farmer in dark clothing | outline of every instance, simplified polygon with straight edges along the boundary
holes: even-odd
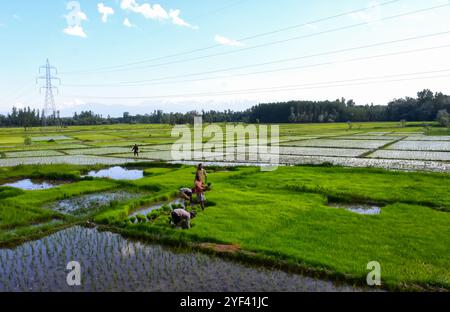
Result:
[[[134,157],[139,157],[139,146],[136,144],[135,144],[132,149],[133,154],[134,152]]]
[[[188,229],[191,227],[190,224],[190,220],[194,218],[195,218],[196,214],[195,212],[187,212],[186,210],[182,209],[176,209],[172,211],[171,215],[173,224],[176,226],[174,227],[180,227],[184,229]]]

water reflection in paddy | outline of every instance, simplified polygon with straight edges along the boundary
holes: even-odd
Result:
[[[61,182],[57,182],[43,181],[27,179],[23,179],[12,183],[5,184],[2,186],[7,186],[17,188],[24,190],[39,190],[50,189],[58,186],[65,183]]]
[[[124,168],[119,166],[115,166],[117,167],[112,167],[110,168],[97,171],[92,171],[87,174],[87,176],[99,178],[109,178],[115,180],[136,180],[140,179],[144,177],[144,173],[143,170],[131,169]]]
[[[204,291],[355,291],[353,287],[335,285],[331,282],[286,273],[282,271],[250,268],[243,265],[198,253],[177,253],[157,245],[150,245],[129,241],[118,235],[80,227],[74,227],[39,240],[26,243],[12,250],[0,248],[0,291]],[[78,261],[81,266],[82,286],[69,287],[66,282],[67,273],[66,266],[69,261]]]
[[[378,206],[373,205],[357,204],[350,204],[334,203],[330,203],[329,206],[335,208],[344,209],[348,211],[362,215],[377,215],[381,214],[381,208]]]

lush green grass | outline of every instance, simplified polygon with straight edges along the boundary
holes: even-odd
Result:
[[[284,261],[294,266],[325,272],[339,278],[363,283],[367,273],[366,266],[369,261],[379,261],[382,267],[382,279],[385,286],[393,289],[419,286],[427,288],[438,287],[450,289],[450,213],[445,211],[450,207],[448,175],[442,174],[389,172],[371,169],[352,169],[328,167],[285,167],[273,172],[260,172],[258,168],[241,168],[210,170],[209,181],[213,183],[213,190],[206,195],[210,206],[193,221],[193,228],[188,231],[174,230],[167,225],[168,215],[163,213],[154,221],[143,224],[123,226],[123,222],[129,214],[139,209],[174,197],[178,188],[184,186],[191,186],[194,168],[190,167],[141,164],[146,173],[146,178],[137,181],[81,180],[52,189],[40,191],[17,191],[0,199],[0,244],[5,245],[22,237],[32,237],[38,233],[43,234],[74,222],[92,218],[97,222],[118,226],[122,232],[144,237],[149,235],[158,240],[189,243],[209,242],[239,245],[242,249],[275,261]],[[42,208],[46,203],[87,193],[99,192],[119,188],[146,190],[148,195],[97,212],[79,219],[65,218],[55,212]],[[73,177],[92,168],[76,166],[23,166],[18,168],[3,168],[0,172],[0,181],[27,176],[62,178]],[[381,215],[365,216],[326,206],[328,199],[342,201],[385,202]],[[62,223],[35,228],[30,225],[51,221],[55,218],[62,219]],[[13,191],[8,188],[0,193]]]
[[[0,144],[17,144],[24,143],[24,137],[17,137],[5,136],[1,136],[0,139]]]
[[[193,221],[194,227],[189,231],[171,230],[167,224],[167,215],[163,214],[155,222],[128,226],[122,232],[135,236],[153,235],[160,240],[187,242],[212,242],[238,245],[245,250],[276,259],[321,271],[325,271],[350,280],[364,282],[367,273],[366,266],[369,261],[378,261],[382,265],[384,285],[392,289],[421,287],[430,288],[437,287],[450,288],[450,227],[450,213],[438,209],[449,210],[449,175],[438,174],[387,172],[378,170],[313,167],[282,168],[272,173],[264,173],[255,168],[247,168],[209,174],[215,190],[207,194],[208,200],[214,204]],[[362,216],[343,210],[327,207],[328,196],[334,200],[344,201],[381,202],[386,204],[379,216]],[[189,185],[193,172],[193,168],[184,168],[153,177],[151,176],[135,182],[138,186],[147,183],[158,183],[175,191],[180,186]],[[96,220],[118,225],[125,215],[133,210],[128,207],[126,212],[121,207],[104,213]]]
[[[69,165],[21,166],[13,168],[0,168],[0,184],[25,177],[72,181],[53,189],[40,191],[24,191],[0,187],[0,245],[4,246],[42,235],[59,228],[89,219],[111,226],[125,234],[140,237],[151,237],[158,241],[185,244],[194,244],[208,242],[238,245],[243,250],[276,263],[286,262],[290,265],[317,271],[323,271],[332,276],[364,283],[367,272],[366,266],[369,261],[379,261],[382,267],[382,279],[385,286],[394,289],[418,286],[427,288],[440,287],[450,290],[450,183],[448,174],[389,172],[384,170],[312,166],[282,167],[273,172],[262,172],[257,168],[210,168],[209,182],[213,182],[213,191],[206,193],[210,206],[193,221],[193,228],[187,232],[168,227],[168,213],[163,213],[155,220],[144,224],[132,225],[123,223],[129,214],[150,205],[172,199],[180,187],[191,187],[195,168],[146,163],[137,165],[144,169],[145,177],[138,181],[85,180],[80,176],[89,170],[101,168]],[[86,140],[88,146],[128,146],[134,143],[163,144],[174,142],[170,135],[170,127],[165,125],[112,125],[99,127],[73,127],[59,131],[49,128],[42,132],[38,128],[26,133],[21,129],[2,129],[1,139],[21,138],[7,148],[0,148],[0,153],[11,150],[48,149],[64,150],[62,143],[35,142],[29,147],[23,146],[23,138],[29,134],[40,136],[55,134]],[[146,192],[142,197],[101,209],[80,217],[68,217],[44,208],[47,203],[83,194],[114,190],[123,189]],[[354,123],[351,131],[345,124],[280,125],[281,137],[308,135],[341,135],[372,132],[425,132],[421,123],[408,123],[407,127],[402,127],[397,123]],[[376,216],[362,216],[343,210],[327,207],[327,201],[371,203],[383,204],[382,213]],[[48,223],[56,218],[61,221],[53,225]],[[32,225],[47,223],[38,229]]]
[[[87,167],[64,165],[47,165],[43,166],[20,166],[12,168],[0,168],[0,184],[7,181],[16,180],[24,177],[55,180],[63,180],[71,183],[63,184],[57,187],[45,190],[23,191],[12,188],[0,188],[0,242],[3,241],[1,233],[2,229],[10,229],[15,227],[31,225],[49,221],[54,218],[64,218],[64,216],[58,213],[48,209],[42,208],[45,204],[64,199],[85,194],[95,193],[117,189],[128,189],[132,191],[139,191],[152,192],[158,188],[149,184],[139,187],[126,181],[116,181],[105,179],[90,179],[84,180],[80,178],[80,174],[96,168],[102,168],[99,166],[91,166]]]
[[[434,136],[449,136],[450,134],[450,128],[432,128],[426,132],[427,135]]]
[[[238,244],[244,249],[298,262],[308,266],[318,267],[353,276],[363,281],[367,273],[366,266],[369,261],[379,261],[383,271],[383,280],[388,286],[395,287],[403,283],[410,284],[450,286],[449,261],[449,229],[450,215],[419,206],[396,204],[386,206],[380,216],[363,216],[325,206],[326,197],[318,195],[305,193],[275,192],[271,193],[228,189],[226,194],[210,194],[210,198],[219,204],[200,216],[190,234],[203,238],[209,238],[230,244]],[[220,202],[223,195],[229,199],[228,203]]]

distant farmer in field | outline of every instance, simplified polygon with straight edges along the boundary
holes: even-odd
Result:
[[[136,144],[135,144],[132,149],[133,154],[134,152],[134,157],[139,157],[139,146]]]
[[[199,201],[202,209],[203,211],[205,208],[205,197],[204,193],[206,188],[204,183],[203,182],[201,171],[197,171],[196,176],[194,183],[194,192],[196,193],[197,197],[197,201]]]
[[[189,188],[181,188],[179,191],[179,197],[187,201],[189,201],[191,207],[195,206],[194,205],[193,198],[193,190]]]
[[[191,212],[187,212],[186,210],[182,209],[174,209],[171,214],[173,225],[176,227],[180,227],[184,229],[188,229],[191,227],[190,224],[190,220],[196,217],[196,215],[195,211]]]

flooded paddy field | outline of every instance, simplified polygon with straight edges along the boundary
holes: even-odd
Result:
[[[411,160],[384,159],[370,158],[333,157],[321,156],[292,156],[282,155],[279,160],[279,166],[312,165],[331,164],[337,166],[364,168],[377,168],[389,170],[412,171],[446,172],[450,172],[450,163],[446,162],[431,161]],[[237,162],[215,161],[206,160],[204,163],[209,166],[222,166],[226,167],[241,166],[251,166],[269,167],[273,166],[267,163],[249,162]],[[200,160],[193,161],[174,161],[169,163],[175,164],[196,165]]]
[[[270,259],[269,263],[298,265],[313,272],[325,269],[332,280],[366,282],[368,260],[378,260],[382,266],[382,288],[387,290],[450,289],[449,260],[449,210],[448,173],[450,169],[448,136],[426,136],[423,126],[386,129],[382,124],[354,126],[354,130],[347,129],[348,125],[280,125],[279,168],[272,172],[244,166],[268,166],[266,154],[262,153],[252,160],[248,157],[225,160],[213,155],[174,162],[171,153],[173,140],[170,126],[115,125],[63,129],[50,133],[40,130],[6,129],[9,133],[0,135],[0,177],[3,184],[40,176],[51,185],[53,179],[70,179],[74,183],[38,192],[29,192],[14,188],[0,187],[0,246],[18,246],[13,249],[0,249],[0,291],[157,291],[161,290],[230,291],[321,291],[362,290],[353,287],[274,270],[250,267],[219,258],[227,247],[245,255],[246,259]],[[170,201],[180,188],[192,186],[196,165],[205,163],[212,190],[205,195],[210,204],[203,212],[197,203],[193,208],[198,214],[189,230],[178,230],[169,226]],[[194,245],[203,242],[219,253],[219,257],[210,257],[202,253],[177,251],[126,239],[126,235],[138,239],[177,244],[181,241]],[[82,287],[68,288],[66,264],[73,260],[81,262]],[[76,227],[46,236],[72,226],[77,222],[119,232],[125,236]],[[382,203],[389,206],[359,204],[327,206],[327,198],[339,202]],[[133,157],[131,146],[136,143],[140,146],[140,157]],[[25,145],[24,136],[42,138]],[[395,169],[394,173],[370,168]],[[190,166],[170,166],[173,162]],[[139,222],[129,222],[133,215]],[[249,141],[243,143],[251,150]]]
[[[106,205],[109,205],[114,202],[119,202],[143,196],[143,194],[137,193],[131,193],[123,191],[117,191],[113,192],[103,192],[83,195],[67,199],[61,200],[46,206],[47,208],[66,214],[74,214],[79,215],[102,207]]]
[[[450,156],[449,136],[428,136],[419,131],[408,131],[400,129],[391,129],[384,131],[342,131],[319,133],[305,131],[299,132],[284,125],[280,136],[279,159],[279,165],[316,165],[327,163],[339,166],[354,167],[373,167],[390,170],[449,172]],[[87,165],[97,164],[114,165],[137,162],[170,162],[174,161],[171,152],[173,140],[170,136],[170,131],[146,134],[140,130],[130,130],[130,136],[140,144],[140,156],[134,158],[130,148],[134,143],[127,138],[127,134],[119,131],[112,131],[108,135],[105,130],[100,133],[77,133],[73,135],[64,134],[59,138],[64,140],[50,144],[43,144],[38,141],[27,150],[24,146],[5,145],[4,151],[0,148],[0,167],[24,164],[62,164],[60,163]],[[225,161],[225,156],[229,155],[225,149],[221,158],[206,156],[207,157],[185,159],[184,161],[199,161],[214,162],[217,166],[224,162],[227,167],[231,163],[252,165],[265,163],[264,158],[253,161],[247,161],[237,158],[233,161]],[[110,173],[91,173],[92,176],[116,179],[113,169]],[[70,144],[63,144],[59,142],[77,142],[74,146],[82,148],[69,148]],[[133,177],[131,172],[130,180],[140,178],[140,173]],[[118,176],[126,176],[123,172]],[[247,154],[253,153],[249,149]],[[424,130],[419,128],[413,130]]]
[[[131,169],[125,168],[118,166],[117,166],[97,171],[91,171],[86,175],[90,177],[101,178],[107,178],[115,180],[135,180],[142,179],[144,176],[144,171],[140,169]]]
[[[118,158],[97,156],[85,155],[72,155],[70,156],[62,156],[40,157],[13,158],[0,158],[0,167],[9,167],[21,165],[29,165],[52,164],[63,164],[86,165],[95,165],[102,164],[106,165],[111,164],[109,165],[123,164],[135,161],[133,158]]]
[[[54,181],[49,181],[34,179],[23,179],[13,182],[5,184],[1,186],[5,186],[17,188],[24,190],[41,190],[50,189],[70,182]]]
[[[116,234],[78,227],[74,227],[36,241],[28,242],[13,249],[0,249],[0,291],[36,292],[51,291],[59,292],[88,291],[186,291],[190,292],[237,291],[357,291],[360,289],[349,286],[336,285],[331,282],[273,270],[251,268],[244,265],[197,253],[175,252],[158,245],[150,245],[130,241]],[[71,261],[79,261],[81,268],[81,286],[68,286],[66,280],[68,271],[65,266]]]

